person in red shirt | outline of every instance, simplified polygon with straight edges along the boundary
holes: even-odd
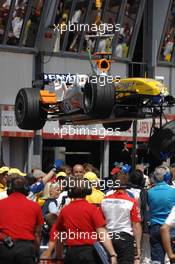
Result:
[[[91,193],[92,190],[90,186],[88,181],[83,180],[79,178],[74,177],[71,184],[72,187],[69,187],[68,196],[74,200],[64,207],[63,207],[57,219],[56,224],[56,231],[55,236],[58,240],[57,245],[57,256],[59,259],[62,255],[62,245],[65,241],[67,247],[65,260],[64,264],[78,264],[83,263],[90,264],[94,264],[98,263],[98,259],[93,246],[96,241],[100,239],[110,256],[111,262],[113,264],[117,264],[116,254],[111,241],[108,236],[107,231],[105,227],[106,223],[103,215],[100,209],[93,205],[89,203],[85,200],[85,196]]]
[[[41,209],[37,203],[27,199],[26,196],[28,195],[29,189],[27,185],[24,177],[17,177],[12,180],[8,186],[7,192],[9,196],[6,198],[0,201],[0,261],[1,264],[35,264],[35,253],[39,250],[40,242],[41,227],[43,223],[42,213]]]

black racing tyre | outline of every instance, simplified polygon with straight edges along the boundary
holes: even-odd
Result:
[[[124,122],[109,123],[104,123],[103,125],[105,129],[112,128],[113,130],[120,131],[126,131],[131,127],[132,123],[132,121],[122,121]]]
[[[47,112],[42,109],[41,107],[40,96],[39,92],[40,90],[36,88],[23,88],[21,89],[20,89],[16,97],[15,104],[15,115],[17,126],[22,129],[31,130],[38,130],[43,128],[45,124],[47,116]]]
[[[108,84],[107,79],[105,76],[104,81],[105,85],[100,84],[100,76],[98,76],[97,79],[97,83],[93,83],[92,77],[91,76],[88,82],[86,82],[83,93],[83,104],[84,110],[87,115],[92,118],[105,118],[109,116],[113,108],[115,101],[115,88],[113,83],[109,83]]]
[[[165,159],[174,155],[175,153],[175,121],[170,121],[165,124],[160,128],[155,130],[154,134],[150,137],[149,147],[150,151],[157,160]]]

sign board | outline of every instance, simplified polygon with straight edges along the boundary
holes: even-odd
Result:
[[[91,125],[83,126],[75,125],[77,126],[69,125],[59,126],[59,122],[57,121],[53,121],[51,122],[47,122],[43,129],[43,137],[47,139],[47,138],[54,139],[74,139],[81,140],[79,139],[86,140],[109,140],[132,141],[133,133],[133,124],[129,130],[122,132],[121,132],[117,129],[113,130],[112,128],[105,129],[102,125]],[[137,120],[137,140],[140,141],[148,141],[150,136],[150,133],[152,125],[152,119],[145,119],[141,120]],[[157,120],[156,123],[159,124],[159,120]]]
[[[14,111],[14,110],[13,106],[1,106],[1,130],[2,136],[17,137],[33,137],[33,131],[29,130],[21,130],[16,124],[15,116]]]
[[[45,125],[42,131],[42,135],[44,139],[57,139],[80,140],[105,140],[132,141],[133,135],[133,125],[129,130],[122,132],[118,131],[118,129],[113,130],[112,128],[105,129],[101,124],[97,125],[85,125],[87,126],[79,125],[68,125],[60,126],[58,121],[48,121]],[[33,137],[35,133],[31,130],[20,130],[16,124],[14,112],[14,107],[5,105],[6,106],[1,106],[1,132],[2,136],[11,137]],[[137,141],[145,142],[149,140],[150,132],[152,124],[152,119],[143,119],[137,121]],[[169,121],[175,118],[173,115],[168,115],[167,117]],[[159,126],[159,118],[155,121]],[[162,121],[165,122],[165,120]]]

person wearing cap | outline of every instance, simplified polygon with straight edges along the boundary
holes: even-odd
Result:
[[[104,193],[98,189],[99,178],[97,176],[94,172],[90,172],[90,171],[86,173],[85,172],[84,179],[85,179],[89,181],[92,185],[92,192],[89,196],[88,194],[85,199],[89,202],[94,204],[98,204],[97,205],[101,203],[101,202],[104,198]]]
[[[152,261],[156,261],[162,264],[164,264],[165,258],[165,250],[164,250],[161,237],[160,232],[161,227],[165,222],[171,210],[175,204],[175,188],[172,188],[169,184],[168,186],[167,181],[171,177],[170,173],[165,166],[158,166],[160,167],[156,167],[153,175],[155,183],[155,186],[149,189],[148,192],[148,203],[150,214],[150,237],[151,257]],[[171,230],[171,236],[175,238],[174,230]]]
[[[70,203],[71,200],[70,199],[68,196],[68,190],[69,178],[64,171],[61,171],[56,174],[57,183],[59,187],[60,191],[58,198],[56,199],[57,205],[56,207],[55,204],[51,203],[50,205],[50,209],[52,212],[53,213],[60,213],[58,212],[62,209],[61,208]]]
[[[72,176],[72,167],[66,164],[65,164],[61,166],[60,169],[61,172],[65,172],[67,176]]]
[[[35,252],[38,256],[40,243],[41,227],[43,223],[42,211],[38,204],[34,202],[27,199],[29,189],[26,182],[25,177],[18,176],[10,181],[7,189],[8,197],[0,201],[0,211],[2,212],[0,215],[0,264],[10,264],[14,263],[18,264],[22,263],[29,264],[35,264]]]
[[[22,172],[17,168],[10,168],[8,172],[8,175],[17,174],[19,176],[24,176],[22,177],[27,176],[27,174],[23,172]]]
[[[0,168],[0,192],[4,192],[6,189],[7,181],[7,177],[9,169],[8,167],[4,166]]]
[[[123,173],[128,174],[130,172],[131,168],[131,166],[130,165],[116,162],[115,165],[115,166],[111,171],[111,175],[110,179],[108,179],[106,183],[107,185],[107,189],[105,191],[105,195],[107,196],[113,194],[116,190],[116,188],[112,188],[115,187],[116,187],[117,183],[118,185],[120,184],[118,180],[116,180],[115,185],[115,186],[113,185],[113,183],[111,187],[111,180],[113,181],[115,176],[120,172],[125,172]],[[129,194],[131,198],[134,198],[134,195],[128,190],[126,190],[128,194]]]
[[[126,189],[128,185],[128,174],[120,170],[113,176],[113,181],[115,192],[110,195],[106,196],[104,200],[101,203],[101,208],[104,215],[106,219],[107,227],[108,231],[111,235],[114,248],[118,256],[118,264],[133,264],[136,259],[140,264],[140,257],[141,253],[140,248],[142,232],[141,223],[140,225],[141,219],[139,209],[137,201],[133,198],[127,193]],[[136,241],[137,257],[135,255],[134,240]],[[120,182],[120,185],[117,183]]]
[[[4,166],[0,168],[0,199],[2,199],[6,197],[7,197],[6,187],[7,185],[7,177],[9,169],[8,167]]]
[[[0,173],[0,195],[0,199],[6,198],[7,196],[6,185],[7,187],[7,181],[8,181],[19,176],[23,176],[22,177],[27,175],[28,174],[21,172],[19,169],[15,168],[4,167],[6,166],[0,168],[0,172],[3,172],[2,173],[2,174]]]
[[[69,187],[68,193],[69,197],[73,199],[70,203],[63,208],[58,216],[55,226],[52,230],[52,232],[54,228],[56,230],[57,248],[56,246],[57,257],[60,258],[62,257],[62,244],[65,243],[67,249],[64,264],[74,264],[89,263],[94,264],[99,263],[98,259],[93,246],[99,237],[105,248],[109,252],[111,264],[117,264],[117,256],[113,247],[110,239],[108,236],[106,228],[106,223],[103,215],[99,209],[95,206],[85,200],[86,195],[91,193],[91,188],[88,182],[84,180],[77,177],[73,177],[71,185]]]

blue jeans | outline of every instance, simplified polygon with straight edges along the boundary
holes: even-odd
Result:
[[[152,225],[150,228],[150,242],[151,256],[151,260],[156,262],[157,260],[157,263],[164,264],[165,256],[166,253],[163,247],[162,241],[161,238],[160,229],[161,225],[157,224],[158,225]],[[175,244],[172,244],[173,250],[175,253]]]

